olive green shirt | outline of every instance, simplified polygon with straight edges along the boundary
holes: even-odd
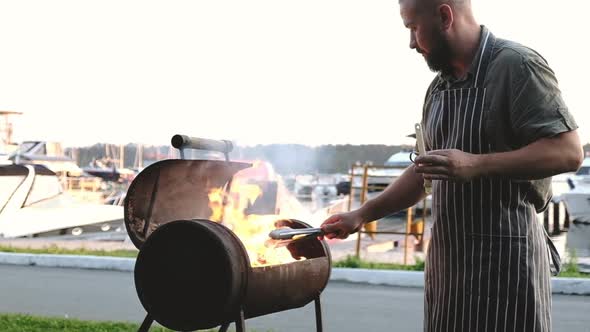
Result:
[[[561,95],[555,75],[544,58],[537,52],[518,43],[498,38],[492,52],[492,57],[483,86],[487,91],[484,106],[486,135],[491,143],[494,152],[503,152],[519,149],[541,138],[551,137],[564,132],[575,130],[578,126],[569,111]],[[428,90],[423,113],[424,120],[428,118],[430,110],[429,96],[441,90],[465,88],[473,87],[479,57],[476,56],[464,78],[458,79],[440,74],[434,79]],[[527,199],[533,203],[539,212],[545,208],[551,197],[551,178],[533,181],[523,180],[531,183]],[[482,25],[482,37],[488,29]],[[481,54],[482,43],[480,38],[479,50],[477,54]]]

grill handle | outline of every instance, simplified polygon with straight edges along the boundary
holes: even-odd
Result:
[[[185,135],[176,134],[171,138],[171,143],[174,148],[181,149],[194,149],[214,151],[221,152],[227,154],[233,150],[233,145],[230,141],[224,140],[218,140],[202,138],[192,137]]]

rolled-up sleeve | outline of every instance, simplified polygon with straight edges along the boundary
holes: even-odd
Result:
[[[539,139],[554,136],[561,133],[577,129],[577,125],[570,113],[561,95],[555,75],[542,57],[523,58],[519,66],[512,68],[518,71],[514,77],[511,88],[513,98],[510,108],[510,115],[513,132],[521,145],[527,145]]]

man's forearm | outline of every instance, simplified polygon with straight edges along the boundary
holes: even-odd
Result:
[[[414,170],[414,165],[411,165],[392,183],[380,194],[376,197],[366,202],[358,211],[362,218],[364,223],[374,221],[398,211],[403,210],[416,204],[426,196],[423,187],[423,179],[421,174],[417,174]]]
[[[531,180],[549,177],[557,174],[574,171],[578,169],[583,159],[583,153],[577,132],[573,131],[571,132],[563,133],[552,138],[544,138],[518,150],[507,152],[479,155],[477,164],[480,169],[481,176],[488,177],[505,177]]]

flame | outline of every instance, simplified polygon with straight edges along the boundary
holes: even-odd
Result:
[[[276,229],[275,224],[277,220],[282,219],[280,215],[276,214],[267,214],[263,215],[251,214],[246,214],[246,209],[252,205],[263,193],[262,188],[255,184],[248,183],[247,180],[235,176],[228,193],[222,188],[215,188],[211,189],[208,196],[210,201],[209,206],[212,211],[210,220],[221,223],[233,231],[243,243],[249,256],[251,266],[255,267],[284,264],[296,261],[286,247],[278,247],[269,239],[268,235],[272,230]]]

